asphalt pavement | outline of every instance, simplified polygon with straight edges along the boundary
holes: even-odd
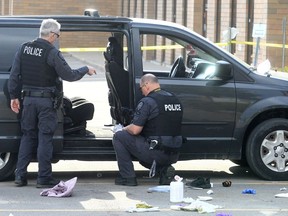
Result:
[[[259,179],[247,168],[240,167],[229,161],[201,160],[178,162],[175,166],[177,175],[183,177],[184,184],[200,176],[210,179],[213,187],[209,189],[195,189],[185,186],[184,189],[184,197],[187,202],[180,202],[174,203],[170,202],[170,192],[147,192],[158,187],[158,178],[148,178],[148,171],[140,167],[138,163],[135,163],[135,169],[137,170],[138,186],[134,187],[122,186],[118,186],[113,183],[117,172],[117,166],[116,162],[95,162],[61,161],[57,164],[53,165],[54,175],[55,177],[66,181],[74,177],[78,178],[71,197],[60,198],[39,196],[43,189],[36,188],[36,177],[37,163],[29,165],[28,186],[19,188],[14,186],[14,181],[0,182],[0,216],[28,216],[39,215],[52,216],[56,215],[67,216],[82,215],[87,216],[104,215],[119,216],[132,214],[149,215],[182,215],[233,216],[241,216],[245,215],[262,216],[279,216],[288,214],[287,202],[287,198],[276,198],[275,195],[281,193],[286,195],[287,182],[270,182]],[[156,212],[142,213],[129,213],[128,210],[135,210],[136,204],[145,203],[158,208]],[[192,211],[174,210],[175,207],[184,207],[194,203],[203,206]],[[231,181],[232,185],[229,187],[223,187],[222,182],[227,180]],[[255,190],[255,194],[243,194],[242,190]],[[199,202],[199,199],[208,199],[212,200]],[[201,214],[200,211],[215,211]],[[214,193],[206,193],[210,191]]]

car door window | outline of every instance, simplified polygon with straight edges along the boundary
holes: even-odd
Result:
[[[210,54],[191,42],[187,42],[178,38],[162,35],[146,34],[142,34],[140,39],[141,43],[141,47],[143,62],[143,69],[144,73],[152,73],[160,77],[180,78],[207,79],[220,79],[215,72],[215,64],[219,59]]]

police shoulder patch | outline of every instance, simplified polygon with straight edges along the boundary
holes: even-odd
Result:
[[[137,111],[141,110],[142,106],[143,108],[144,102],[142,101],[140,102],[139,102],[136,109]]]

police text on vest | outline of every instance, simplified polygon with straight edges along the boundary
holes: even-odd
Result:
[[[36,56],[40,56],[41,58],[42,54],[43,49],[39,48],[32,47],[26,46],[25,47],[23,53],[30,55]]]
[[[181,111],[181,105],[179,104],[166,104],[164,105],[165,111]]]

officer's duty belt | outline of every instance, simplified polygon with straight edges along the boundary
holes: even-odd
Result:
[[[54,93],[50,92],[40,91],[35,91],[26,90],[22,91],[22,97],[28,96],[33,97],[49,98],[50,98],[54,97]]]

